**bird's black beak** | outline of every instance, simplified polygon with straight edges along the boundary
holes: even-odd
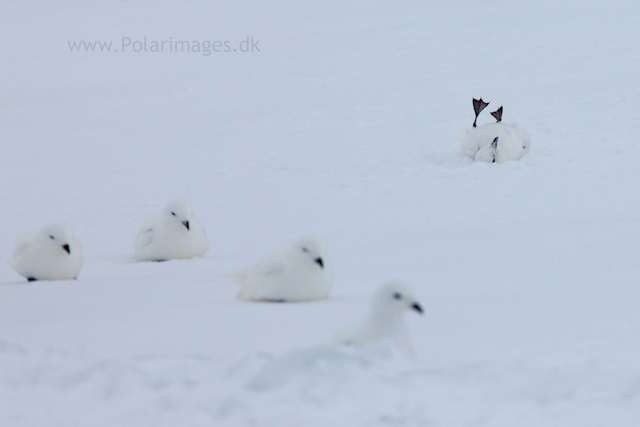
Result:
[[[492,163],[495,163],[497,159],[496,158],[495,150],[497,149],[497,145],[499,137],[497,137],[492,141],[491,146],[493,151],[494,150],[493,156],[493,160]]]
[[[70,256],[70,248],[69,244],[66,244],[62,245],[62,247]]]
[[[413,303],[411,307],[412,309],[416,311],[420,314],[424,313],[423,312],[423,310],[421,306],[417,303]]]
[[[324,264],[322,258],[318,257],[320,258],[316,258],[314,261],[322,268],[324,267]]]
[[[186,230],[190,230],[189,221],[182,221],[182,224],[188,229]]]

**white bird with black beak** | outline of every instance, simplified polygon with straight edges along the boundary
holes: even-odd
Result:
[[[403,354],[414,360],[415,356],[411,343],[409,333],[404,320],[404,313],[412,310],[422,314],[423,312],[421,305],[416,301],[412,287],[407,284],[399,282],[391,282],[380,287],[374,296],[367,316],[361,321],[339,331],[334,338],[334,344],[349,345],[357,347],[362,347],[383,339],[389,339]]]
[[[477,162],[499,163],[503,163],[506,159],[506,155],[504,150],[499,141],[499,137],[495,137],[491,144],[480,149],[476,155],[475,160]]]
[[[140,261],[164,261],[172,259],[186,259],[205,255],[209,248],[209,244],[203,224],[195,218],[191,204],[185,200],[177,200],[168,204],[162,212],[161,216],[148,221],[142,226],[137,235],[134,242],[135,258]]]
[[[467,128],[455,135],[460,142],[462,152],[476,161],[480,161],[500,163],[510,160],[519,160],[530,151],[531,139],[525,128],[517,123],[507,124],[502,122],[503,106],[490,114],[496,119],[496,123],[490,123],[477,127],[477,119],[479,115],[489,104],[481,99],[473,99],[473,104],[475,115],[475,119],[472,127]]]
[[[333,276],[330,264],[327,260],[324,245],[321,240],[311,237],[304,237],[295,242],[291,247],[269,253],[252,268],[236,277],[242,286],[237,298],[244,300],[279,302],[308,301],[327,298],[331,290],[333,282]]]
[[[11,264],[16,271],[30,281],[41,280],[65,280],[76,279],[83,265],[82,245],[75,237],[70,227],[65,224],[59,223],[49,225],[41,229],[28,232],[23,234],[18,237]]]

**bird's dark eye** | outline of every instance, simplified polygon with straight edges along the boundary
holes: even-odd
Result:
[[[396,292],[396,293],[393,294],[394,299],[401,299],[402,297],[402,295],[401,294]]]
[[[48,236],[50,237],[50,239],[54,240],[55,239],[53,235]]]
[[[171,212],[172,215],[175,216],[176,216],[175,212]]]
[[[309,253],[309,252],[308,248],[304,247],[302,249],[303,252],[308,253]]]

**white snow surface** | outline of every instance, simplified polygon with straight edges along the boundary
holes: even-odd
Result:
[[[635,193],[640,177],[640,86],[640,3],[629,1],[460,1],[445,5],[418,1],[242,2],[107,0],[53,2],[7,0],[0,3],[0,139],[3,149],[0,158],[0,259],[9,261],[17,233],[60,217],[69,223],[84,246],[84,267],[78,281],[27,282],[5,263],[0,268],[0,426],[347,426],[636,427],[640,424],[640,200]],[[239,288],[229,276],[256,261],[265,247],[309,233],[321,235],[330,250],[336,278],[329,300],[291,304],[248,303],[234,299]],[[388,279],[413,283],[425,316],[405,316],[418,359],[411,363],[387,348],[362,351],[322,346],[343,325],[365,312],[374,289]],[[130,242],[144,218],[177,196],[192,200],[212,242],[203,258],[157,263],[131,263]],[[532,149],[520,162],[472,163],[445,131],[469,120],[471,97],[500,101],[532,137]],[[67,41],[111,40],[119,48],[123,37],[133,40],[230,40],[233,47],[250,36],[259,41],[259,53],[71,53]]]

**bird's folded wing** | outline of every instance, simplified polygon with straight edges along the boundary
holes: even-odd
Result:
[[[17,243],[17,244],[14,250],[14,257],[16,257],[23,253],[30,245],[31,247],[31,242],[25,241],[24,241]]]
[[[28,232],[26,233],[20,234],[16,240],[16,245],[14,251],[14,258],[20,255],[31,246],[32,246],[34,241],[36,237],[35,233]]]
[[[135,245],[138,249],[149,245],[153,240],[155,236],[155,232],[153,227],[143,227],[139,232],[136,238]]]
[[[272,261],[270,262],[262,262],[256,267],[256,271],[263,276],[270,276],[268,277],[276,276],[281,274],[285,272],[286,267],[284,263],[279,261]]]

